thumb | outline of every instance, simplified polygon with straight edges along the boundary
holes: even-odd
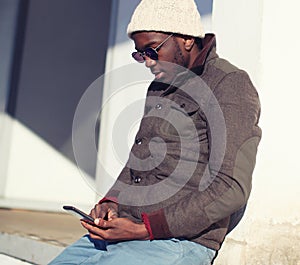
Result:
[[[108,216],[108,221],[109,221],[118,217],[118,216],[117,212],[113,209],[109,208],[107,218]]]
[[[94,224],[98,226],[98,227],[105,228],[107,227],[107,223],[104,219],[100,218],[96,218],[94,221]]]

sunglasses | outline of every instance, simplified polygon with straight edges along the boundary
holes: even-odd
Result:
[[[137,51],[132,53],[132,57],[138,62],[141,63],[145,62],[145,57],[147,57],[153,60],[158,60],[158,51],[166,41],[174,35],[172,34],[171,34],[164,40],[155,48],[148,47],[143,51]]]

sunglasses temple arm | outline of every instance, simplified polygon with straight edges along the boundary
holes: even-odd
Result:
[[[169,38],[170,38],[174,35],[172,34],[170,35],[160,44],[153,50],[157,51]]]

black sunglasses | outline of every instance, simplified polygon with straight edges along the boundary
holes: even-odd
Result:
[[[153,60],[158,60],[158,51],[167,40],[173,36],[173,34],[171,34],[155,48],[148,47],[143,51],[142,52],[138,51],[132,53],[132,57],[138,62],[141,63],[145,62],[145,56]]]

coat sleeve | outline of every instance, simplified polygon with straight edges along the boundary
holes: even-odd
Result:
[[[215,173],[215,178],[208,188],[202,191],[198,190],[193,191],[188,194],[175,203],[160,209],[153,212],[144,212],[142,216],[145,224],[150,232],[152,238],[160,238],[177,237],[192,238],[199,234],[213,224],[227,217],[245,205],[249,197],[251,189],[252,175],[255,165],[257,149],[261,136],[261,131],[258,126],[258,122],[260,113],[260,104],[258,95],[247,74],[242,71],[236,71],[225,76],[219,83],[214,92],[216,98],[224,116],[226,127],[226,144],[225,155],[220,169]]]

